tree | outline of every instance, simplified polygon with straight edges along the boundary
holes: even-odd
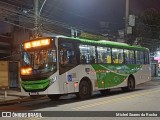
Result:
[[[153,8],[149,8],[151,9],[146,9],[142,14],[138,16],[138,19],[136,19],[136,27],[134,27],[133,31],[133,35],[137,38],[136,43],[142,46],[147,47],[152,51],[156,51],[156,49],[160,47],[160,18],[160,13]]]
[[[149,29],[147,29],[147,33],[149,33],[147,37],[155,39],[159,39],[160,24],[160,13],[153,8],[149,9],[148,9],[145,11],[144,12],[142,19],[146,27],[147,26]]]
[[[101,35],[97,35],[89,33],[83,32],[85,33],[81,33],[79,37],[82,38],[87,39],[100,40],[110,40],[108,38]]]

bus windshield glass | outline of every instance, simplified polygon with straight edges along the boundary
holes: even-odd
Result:
[[[57,69],[56,62],[56,50],[54,49],[48,49],[44,50],[44,49],[42,50],[38,50],[26,52],[25,50],[22,54],[22,61],[21,66],[25,68],[26,67],[31,67],[33,71],[32,73],[34,74],[39,73],[43,73],[52,72],[56,70]]]

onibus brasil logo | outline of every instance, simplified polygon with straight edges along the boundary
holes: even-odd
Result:
[[[42,117],[42,114],[38,112],[21,112],[23,113],[17,112],[2,112],[2,117]]]

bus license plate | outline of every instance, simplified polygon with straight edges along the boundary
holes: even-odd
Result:
[[[29,95],[39,95],[39,93],[37,92],[30,92]]]

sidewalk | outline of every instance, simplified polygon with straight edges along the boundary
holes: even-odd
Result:
[[[160,80],[160,77],[152,77],[152,80]]]
[[[0,105],[12,104],[24,102],[36,100],[37,99],[32,98],[28,96],[22,96],[19,88],[13,88],[15,89],[11,89],[7,90],[7,94],[5,98],[5,91],[1,89],[0,90]],[[159,83],[160,81],[160,77],[152,77],[152,80],[146,84],[147,86],[147,84],[150,85],[156,85],[158,81]],[[49,97],[44,96],[42,97],[37,98],[40,99],[45,99]]]
[[[6,97],[5,95],[5,91],[1,89],[0,90],[0,105],[12,104],[24,102],[35,100],[37,99],[32,98],[29,96],[23,96],[22,97],[21,92],[19,88],[13,88],[15,89],[10,88],[12,89],[6,90]],[[44,97],[40,97],[40,99],[42,99],[46,98],[46,96]]]

